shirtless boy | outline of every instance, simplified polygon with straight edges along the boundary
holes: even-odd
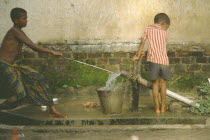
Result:
[[[38,105],[45,105],[49,106],[50,116],[65,118],[66,116],[58,112],[55,108],[51,97],[50,96],[51,92],[46,81],[44,77],[36,71],[29,67],[22,65],[17,65],[15,62],[19,56],[20,56],[23,44],[27,45],[29,47],[33,50],[38,52],[42,52],[51,54],[55,56],[61,56],[64,54],[43,48],[32,42],[21,29],[27,25],[27,13],[23,8],[19,8],[12,9],[10,14],[12,21],[14,25],[6,34],[1,45],[0,50],[0,85],[3,81],[8,87],[8,88],[12,94],[7,100],[0,105],[0,110],[7,109],[12,109],[18,106],[20,102],[26,101]]]

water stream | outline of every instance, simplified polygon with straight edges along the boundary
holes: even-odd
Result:
[[[121,74],[119,71],[118,73],[114,73],[110,74],[106,83],[105,89],[108,90],[113,90],[115,86],[115,83],[117,79],[117,77],[121,75]]]

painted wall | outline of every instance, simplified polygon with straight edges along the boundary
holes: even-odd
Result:
[[[153,24],[153,17],[160,12],[165,12],[171,17],[171,25],[169,31],[169,43],[173,43],[177,44],[182,43],[195,43],[210,44],[210,0],[0,0],[0,40],[2,40],[4,35],[12,25],[9,15],[12,8],[17,7],[22,7],[28,11],[28,26],[24,30],[29,37],[35,42],[50,43],[74,43],[79,41],[85,43],[93,44],[99,42],[138,42],[141,35],[144,29],[147,25]]]

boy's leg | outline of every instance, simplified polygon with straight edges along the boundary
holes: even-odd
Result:
[[[52,93],[48,85],[47,81],[44,76],[37,71],[27,66],[21,65],[19,65],[18,68],[19,72],[20,71],[23,83],[24,83],[24,87],[26,91],[27,95],[27,98],[31,104],[38,105],[54,105],[52,99]]]
[[[153,91],[152,89],[153,94],[153,98],[155,107],[155,111],[156,113],[160,113],[159,104],[159,79],[155,80],[154,80],[152,85],[153,87]]]
[[[165,104],[166,100],[166,80],[161,78],[160,79],[160,83],[159,81],[160,87],[161,92],[160,90],[161,94],[161,107],[160,112],[165,112],[166,108]]]
[[[150,80],[154,81],[153,82],[152,87],[153,85],[153,91],[152,89],[153,94],[153,98],[155,107],[155,111],[156,113],[160,113],[159,102],[159,76],[160,68],[159,64],[153,63],[151,62],[149,66],[150,66],[150,70],[149,75]]]
[[[160,82],[161,98],[161,110],[159,111],[164,112],[168,109],[166,105],[165,107],[166,97],[166,79],[168,79],[172,76],[171,75],[170,69],[168,65],[160,65],[161,72],[160,73]]]
[[[20,66],[19,69],[21,71],[22,75],[26,90],[28,91],[27,94],[28,97],[33,104],[41,105],[45,105],[49,106],[50,114],[49,116],[54,117],[66,118],[67,116],[62,114],[56,110],[54,104],[52,100],[51,94],[52,94],[50,89],[44,76],[31,68],[26,66]]]
[[[1,75],[0,73],[1,84],[5,86],[8,90],[7,92],[9,92],[8,95],[7,100],[0,105],[0,110],[5,110],[3,109],[9,110],[7,109],[12,109],[18,106],[21,101],[25,98],[26,94],[23,84],[21,80],[21,76],[19,72],[16,69],[5,63],[0,61],[0,69]]]

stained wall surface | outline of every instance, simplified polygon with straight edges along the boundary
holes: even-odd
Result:
[[[50,43],[48,44],[59,43],[74,43],[79,41],[88,44],[93,44],[97,42],[138,42],[141,35],[147,25],[153,24],[153,18],[157,13],[164,12],[170,16],[171,20],[171,25],[169,29],[169,38],[168,42],[177,44],[182,43],[195,43],[210,44],[210,0],[0,0],[0,39],[1,41],[7,31],[12,25],[9,15],[12,8],[17,7],[21,7],[27,10],[28,14],[28,26],[24,30],[29,37],[35,42]]]

